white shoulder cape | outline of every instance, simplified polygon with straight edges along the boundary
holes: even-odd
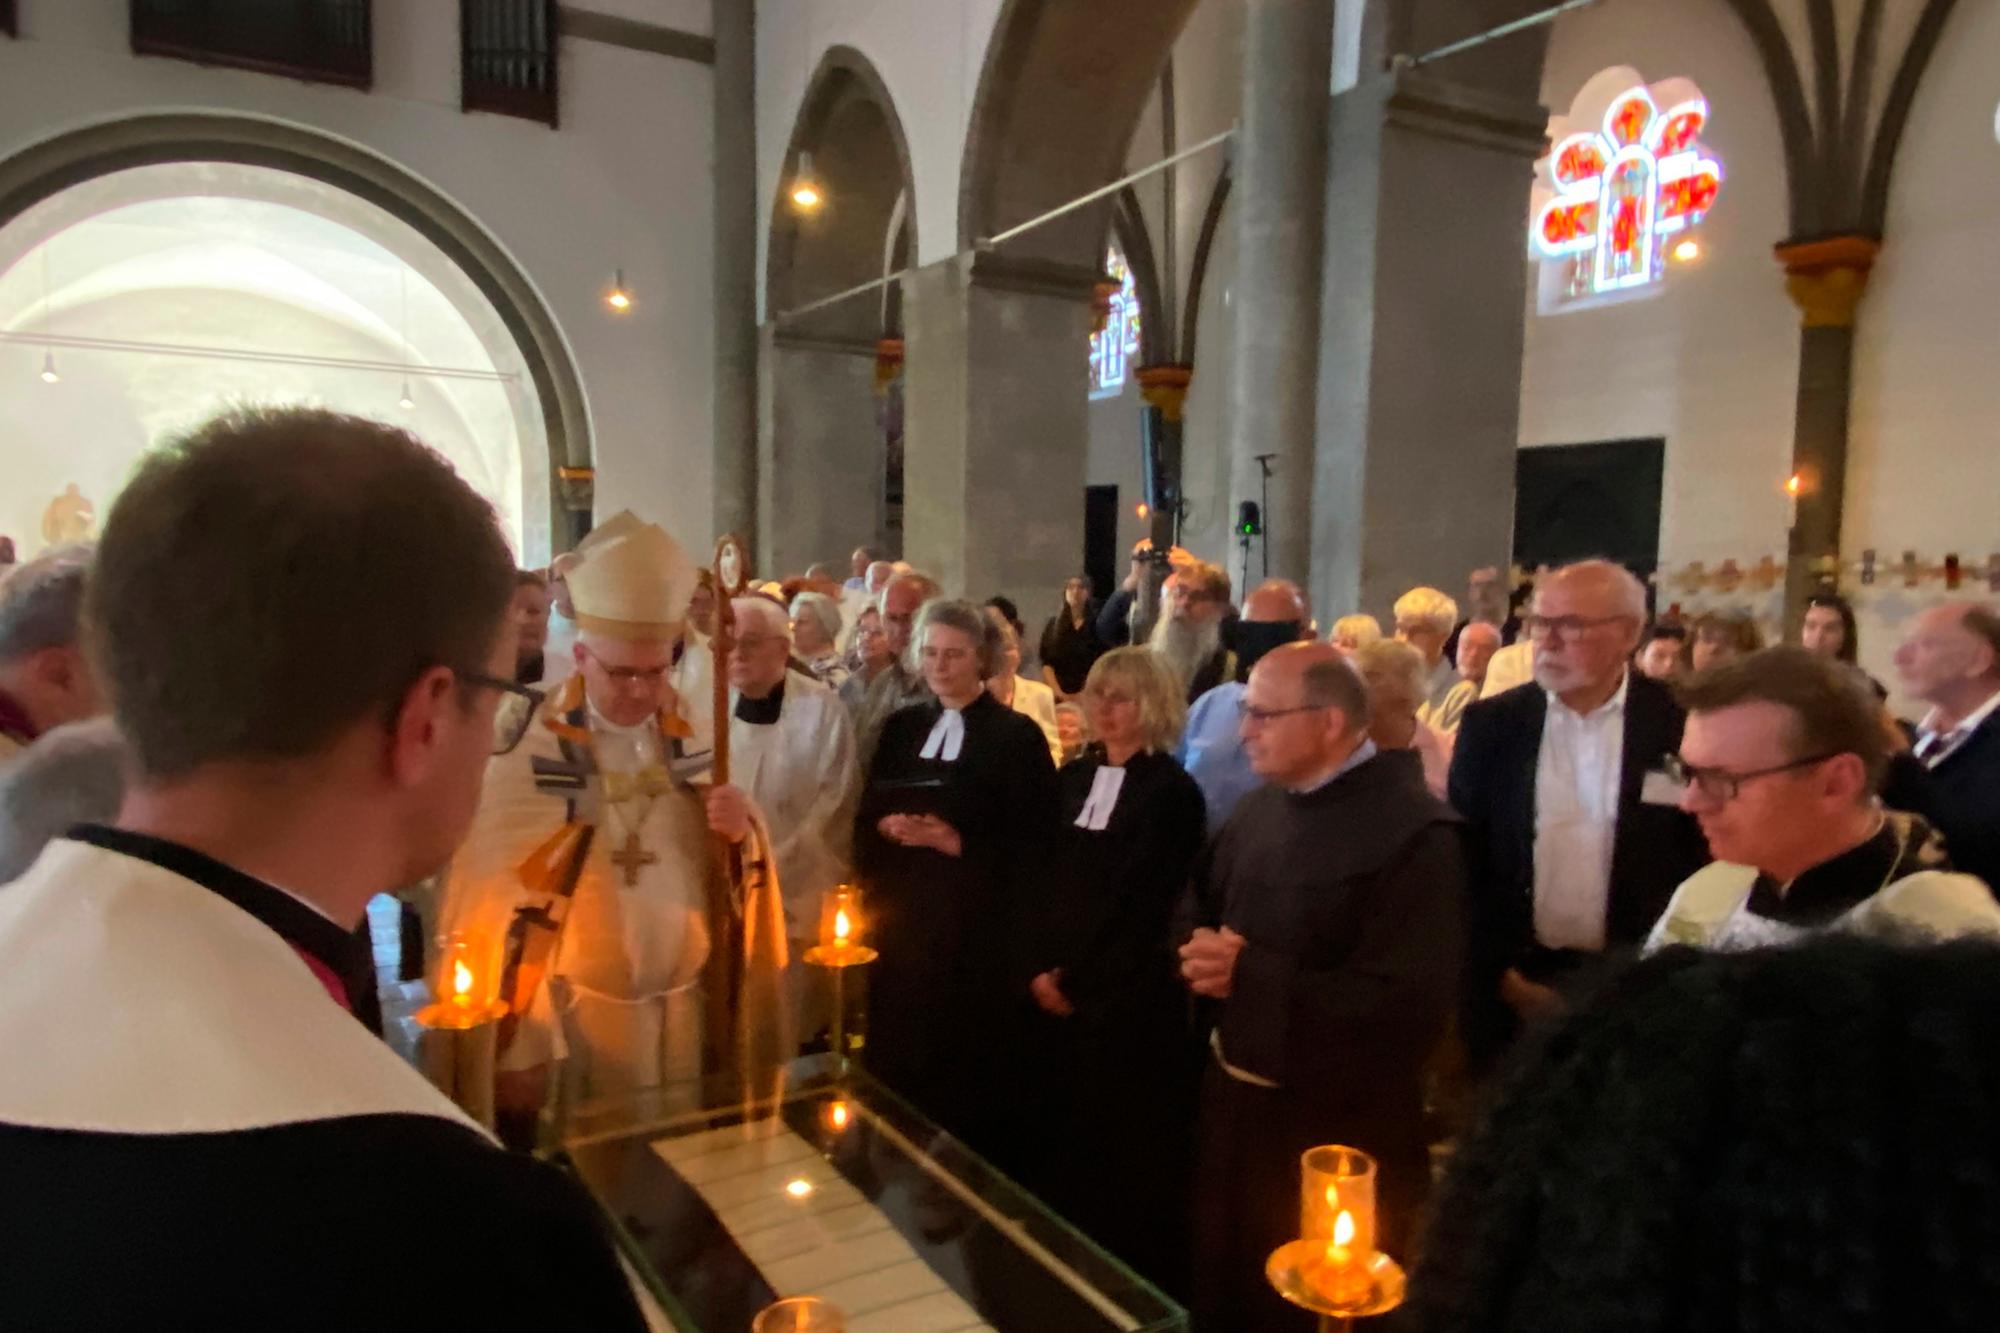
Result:
[[[208,889],[149,862],[79,842],[58,839],[0,896],[0,1066],[0,1123],[131,1135],[230,1131],[372,1114],[425,1114],[485,1132],[338,1005],[290,945],[261,922]]]

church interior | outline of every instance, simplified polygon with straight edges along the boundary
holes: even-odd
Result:
[[[121,505],[232,412],[295,409],[378,423],[433,450],[491,511],[540,636],[498,690],[492,765],[458,860],[370,893],[357,938],[379,985],[375,1032],[476,1133],[553,1165],[622,1289],[561,1327],[742,1331],[1989,1328],[2000,1170],[1958,1132],[2000,1088],[2000,1051],[1974,993],[2000,974],[2000,915],[1976,881],[2000,840],[1999,381],[1986,363],[2000,281],[2000,3],[1954,0],[0,0],[0,730],[19,713],[21,753],[124,698],[46,718],[12,675],[8,582],[117,541]],[[1283,753],[1313,710],[1378,711],[1405,668],[1377,639],[1411,644],[1413,729],[1378,720],[1319,769]],[[1573,710],[1557,659],[1630,619],[1605,690]],[[1788,706],[1803,718],[1764,762],[1715,738],[1710,719]],[[1427,790],[1357,786],[1376,756],[1444,737]],[[1832,827],[1849,796],[1874,820],[1821,859],[1742,830]],[[1848,678],[1865,685],[1871,739],[1803,743]],[[1728,633],[1772,675],[1711,678],[1699,644]],[[1789,657],[1836,608],[1840,680]],[[1218,671],[1192,689],[1169,643],[1184,614],[1215,628],[1189,661]],[[1891,837],[1862,890],[1795,891]],[[51,851],[0,897],[0,954],[25,938],[7,903],[52,874]],[[1907,1088],[1912,1105],[1861,1112],[1825,1081]],[[1150,813],[1125,860],[1098,847],[1121,804]],[[1481,622],[1517,672],[1508,691],[1460,639]],[[1664,631],[1682,666],[1656,691],[1639,657]],[[1883,953],[1821,937],[1890,914]],[[80,614],[114,626],[105,552]],[[1708,916],[1703,876],[1726,864],[1746,877]],[[1790,960],[1753,973],[1746,917]],[[1241,774],[1227,820],[1199,758]],[[631,949],[622,972],[577,942],[597,930]],[[15,815],[11,746],[0,754],[0,840]],[[135,1306],[22,1328],[118,1327]],[[1800,765],[1832,786],[1784,814]],[[1171,880],[1153,907],[1104,884]],[[0,1125],[52,1126],[0,1092]],[[1581,891],[1597,915],[1577,934],[1560,898]],[[556,1296],[605,1274],[551,1265]],[[34,1226],[34,1199],[15,1200],[0,1236]],[[1800,1253],[1766,1231],[1815,1219]],[[1552,850],[1603,866],[1571,884]],[[1522,747],[1505,704],[1535,696]],[[1731,1270],[1682,1289],[1659,1270]],[[1506,903],[1460,910],[1504,874]],[[957,643],[981,665],[956,695]]]

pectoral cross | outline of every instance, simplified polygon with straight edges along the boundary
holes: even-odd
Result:
[[[625,885],[629,888],[638,885],[640,868],[658,863],[659,858],[644,848],[636,831],[629,833],[623,848],[611,854],[610,860],[623,870]]]

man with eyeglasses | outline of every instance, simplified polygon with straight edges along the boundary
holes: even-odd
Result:
[[[1706,860],[1698,828],[1677,806],[1678,792],[1661,767],[1680,742],[1682,713],[1665,688],[1628,668],[1646,617],[1644,588],[1628,570],[1594,559],[1554,570],[1539,580],[1525,625],[1532,647],[1534,683],[1473,703],[1463,713],[1448,784],[1450,803],[1468,820],[1473,859],[1468,977],[1463,1033],[1474,1072],[1489,1070],[1523,1023],[1560,1009],[1560,994],[1605,953],[1639,946],[1677,886]]]
[[[1210,1056],[1203,1078],[1198,1146],[1195,1327],[1252,1332],[1300,1328],[1300,1313],[1274,1295],[1264,1277],[1264,1259],[1296,1230],[1299,1155],[1317,1143],[1356,1145],[1378,1158],[1382,1247],[1401,1258],[1430,1177],[1423,1103],[1424,1069],[1447,1024],[1460,971],[1466,862],[1456,816],[1424,787],[1421,763],[1413,751],[1378,752],[1370,737],[1367,687],[1333,644],[1297,641],[1271,650],[1252,672],[1240,708],[1240,727],[1251,764],[1266,785],[1243,798],[1198,872],[1187,918],[1194,927],[1179,951],[1182,976],[1193,996],[1213,1002]]]
[[[529,1142],[559,1065],[569,1103],[690,1080],[725,1054],[708,1032],[739,1002],[765,1005],[745,1026],[781,1045],[778,970],[750,978],[765,990],[745,1000],[733,983],[733,887],[716,841],[743,848],[745,916],[777,922],[779,886],[760,817],[740,787],[707,787],[708,753],[690,750],[691,718],[712,700],[679,697],[669,681],[697,573],[667,532],[626,512],[606,521],[578,548],[584,557],[566,577],[580,633],[574,653],[578,671],[530,722],[510,713],[499,740],[514,747],[492,764],[474,826],[453,863],[442,915],[444,933],[458,936],[500,975],[499,995],[517,1016],[503,1039],[496,1096],[509,1142]]]
[[[1698,673],[1680,691],[1689,713],[1679,751],[1668,770],[1684,788],[1680,806],[1697,819],[1716,860],[1683,883],[1649,936],[1647,951],[1677,943],[1726,950],[1787,943],[1820,929],[1926,938],[2000,935],[2000,907],[1977,877],[1950,872],[1945,843],[1919,815],[1885,809],[1878,796],[1889,758],[1878,702],[1864,676],[1801,647],[1782,645]]]
[[[895,574],[880,592],[876,607],[890,657],[884,669],[857,692],[843,691],[843,699],[852,710],[858,763],[864,773],[867,769],[888,718],[902,708],[931,699],[932,695],[909,652],[916,618],[924,604],[940,595],[939,585],[926,575],[912,571]]]
[[[87,638],[129,751],[130,780],[114,823],[73,829],[0,896],[0,1175],[6,1321],[17,1328],[364,1328],[391,1309],[423,1326],[645,1328],[590,1201],[562,1172],[500,1146],[355,1020],[354,932],[374,894],[430,876],[451,856],[477,804],[501,697],[514,689],[513,562],[490,508],[441,458],[398,429],[313,408],[234,410],[147,455],[110,512],[86,600]],[[422,1237],[423,1263],[385,1263],[396,1234]],[[506,1282],[466,1281],[466,1273],[506,1273]]]

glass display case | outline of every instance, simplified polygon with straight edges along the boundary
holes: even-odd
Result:
[[[841,1310],[848,1333],[924,1333],[989,1329],[1007,1333],[1167,1333],[1188,1328],[1182,1309],[868,1076],[819,1056],[792,1066],[782,1091],[746,1105],[739,1085],[670,1089],[572,1110],[560,1146],[560,1154],[605,1211],[633,1267],[668,1321],[688,1333],[744,1333],[760,1309],[784,1297],[819,1296]]]

